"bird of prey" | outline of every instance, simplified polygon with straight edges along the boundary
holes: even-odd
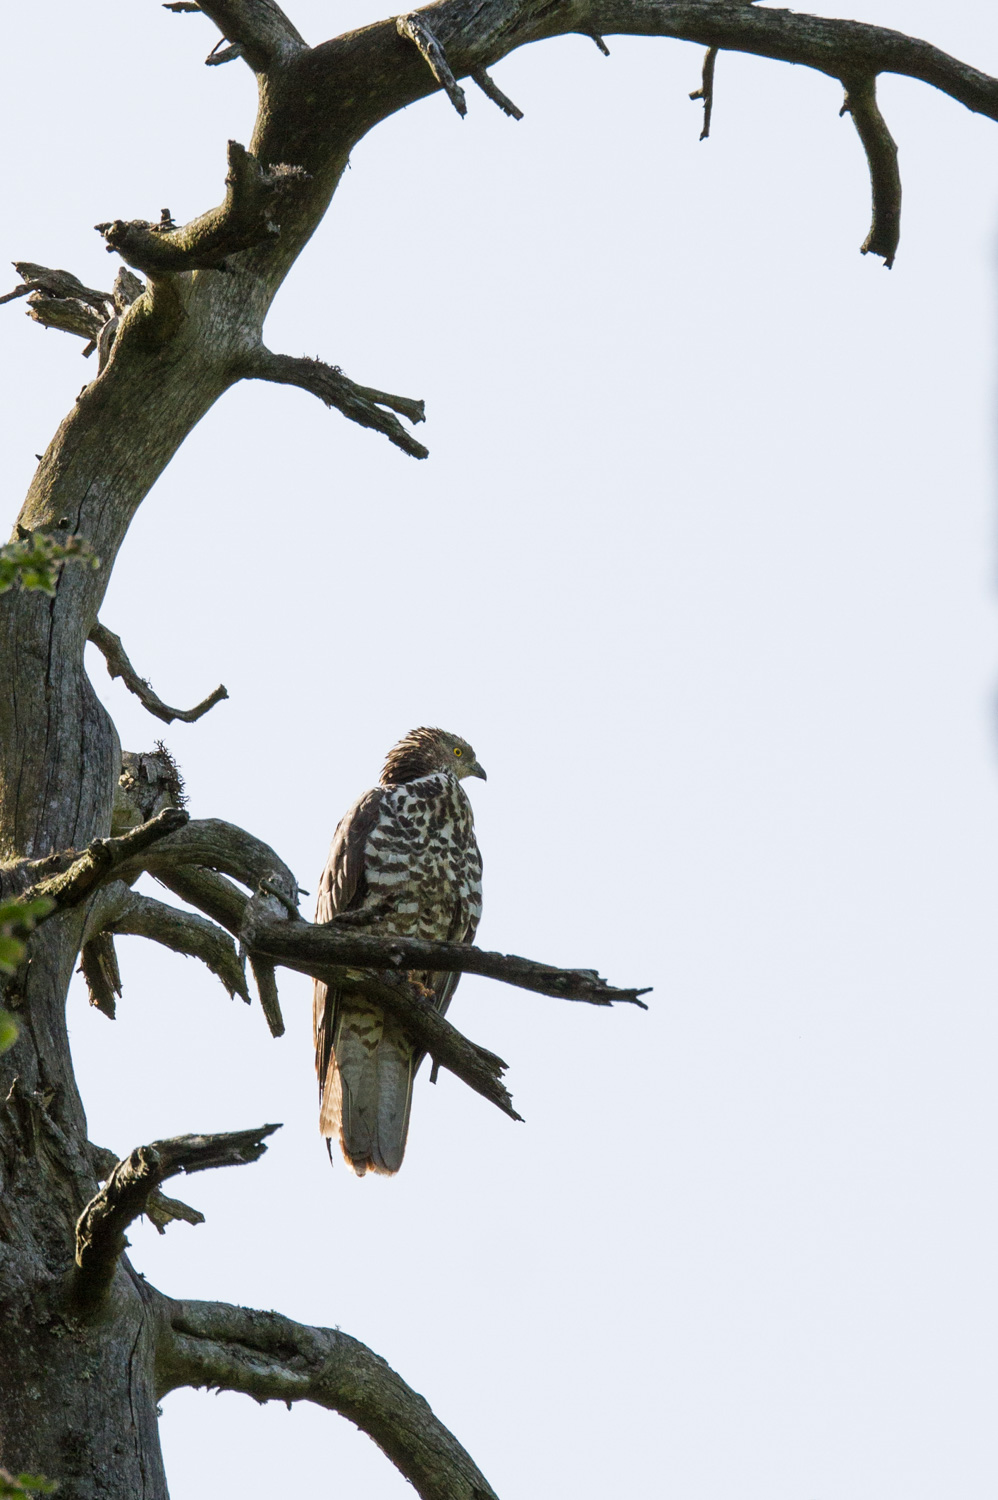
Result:
[[[461,783],[467,777],[487,778],[468,742],[439,728],[413,729],[389,751],[378,786],[364,794],[339,822],[320,883],[315,921],[322,923],[341,913],[356,913],[374,932],[471,944],[481,915],[481,856],[475,839],[472,808]],[[360,1177],[368,1170],[393,1175],[401,1166],[407,1137],[413,1080],[422,1057],[393,1018],[364,996],[315,982],[313,1020],[320,1099],[320,1129],[332,1157],[330,1141],[337,1138],[346,1159]],[[432,994],[434,1007],[443,1014],[461,977],[455,973],[416,973],[409,976]]]

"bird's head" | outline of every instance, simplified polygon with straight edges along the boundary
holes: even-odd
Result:
[[[391,749],[380,777],[383,785],[396,785],[406,783],[442,771],[462,779],[469,776],[487,780],[485,772],[478,762],[472,747],[464,740],[439,728],[420,727],[411,731]]]

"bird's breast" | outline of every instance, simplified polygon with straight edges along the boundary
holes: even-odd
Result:
[[[368,891],[366,904],[384,903],[390,908],[382,923],[383,929],[439,941],[477,921],[481,907],[481,861],[474,835],[471,807],[455,779],[442,774],[394,788],[383,798],[381,815],[365,846],[365,869]]]

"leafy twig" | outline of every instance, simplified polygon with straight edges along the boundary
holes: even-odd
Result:
[[[26,590],[39,590],[50,596],[54,596],[61,568],[66,561],[80,561],[94,568],[99,567],[100,563],[89,543],[82,537],[77,535],[53,536],[49,534],[28,532],[16,541],[0,546],[0,593],[6,592],[17,583]]]

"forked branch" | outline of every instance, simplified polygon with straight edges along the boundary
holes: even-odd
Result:
[[[271,915],[259,896],[248,903],[242,933],[243,943],[256,959],[262,956],[345,991],[353,991],[379,1004],[401,1023],[418,1048],[512,1118],[520,1120],[503,1079],[508,1065],[498,1056],[468,1039],[426,1002],[425,993],[407,977],[412,971],[473,972],[546,994],[603,1005],[623,1000],[643,1006],[639,996],[646,991],[612,989],[592,971],[565,971],[520,958],[487,953],[470,946],[439,943],[361,932],[354,926],[336,922],[318,926]]]
[[[102,892],[85,930],[85,948],[90,947],[100,933],[146,937],[180,954],[198,958],[221,982],[230,997],[237,995],[246,1002],[250,1002],[244,970],[231,937],[212,921],[135,892],[122,882],[115,882]],[[120,979],[116,990],[120,996]]]
[[[265,1141],[280,1126],[268,1125],[254,1130],[212,1135],[190,1135],[158,1141],[133,1151],[129,1157],[119,1162],[103,1187],[83,1210],[76,1225],[75,1271],[70,1288],[71,1301],[88,1309],[100,1303],[108,1292],[125,1245],[125,1229],[147,1209],[148,1201],[163,1181],[182,1172],[190,1173],[216,1167],[239,1165],[257,1160],[266,1150]]]
[[[393,414],[398,412],[414,424],[424,421],[424,402],[358,385],[346,376],[339,367],[329,365],[317,359],[276,354],[261,346],[245,364],[244,377],[299,387],[318,397],[328,407],[337,409],[352,421],[382,433],[396,446],[409,455],[418,458],[427,458],[428,450],[410,435]]]
[[[424,1500],[497,1500],[496,1494],[469,1455],[433,1413],[425,1399],[410,1388],[383,1359],[343,1331],[299,1324],[281,1315],[217,1303],[170,1300],[156,1296],[162,1325],[157,1364],[159,1396],[184,1386],[243,1392],[258,1401],[307,1401],[344,1416],[373,1439]]]
[[[29,315],[38,323],[81,337],[86,341],[85,356],[91,354],[96,347],[101,331],[114,312],[115,302],[113,294],[86,287],[73,273],[28,262],[14,262],[15,269],[22,278],[22,284],[0,298],[0,305],[28,295]]]
[[[142,703],[151,714],[168,724],[176,720],[187,723],[194,723],[219,702],[229,697],[225,685],[219,685],[211,694],[190,710],[177,709],[165,704],[153,690],[149,682],[138,675],[124,650],[120,637],[97,621],[88,638],[101,652],[105,659],[110,678],[122,678],[125,685]]]
[[[185,1222],[195,1226],[205,1222],[204,1214],[181,1201],[156,1190],[151,1193],[146,1203],[144,1213],[160,1235],[164,1234],[167,1226],[172,1222]],[[98,1180],[102,1183],[108,1180],[119,1163],[118,1154],[90,1143],[90,1153]]]

